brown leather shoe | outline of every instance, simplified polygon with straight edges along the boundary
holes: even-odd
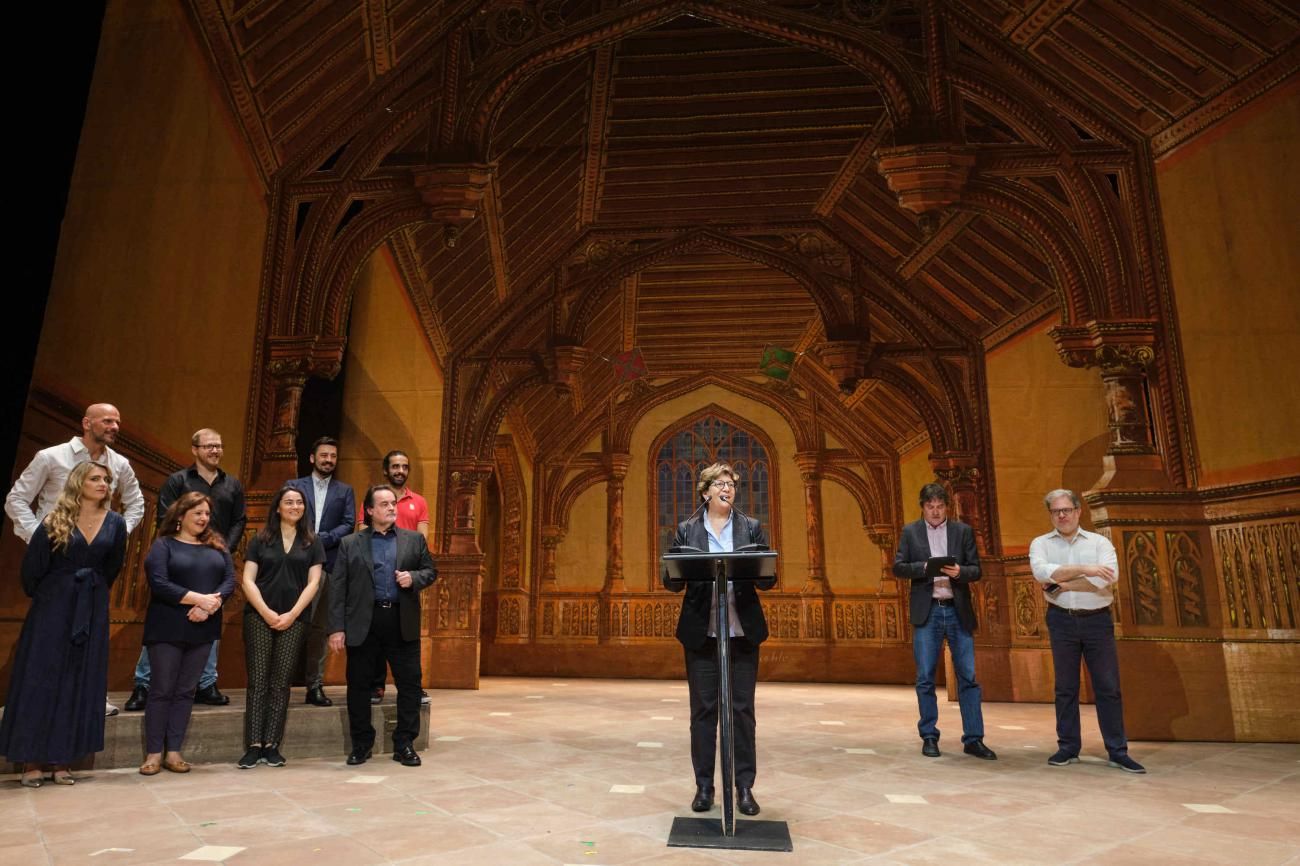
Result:
[[[189,773],[192,766],[182,759],[177,760],[165,760],[162,765],[166,770],[176,773]]]
[[[161,770],[162,765],[158,762],[146,761],[139,767],[139,774],[149,776],[157,775]]]

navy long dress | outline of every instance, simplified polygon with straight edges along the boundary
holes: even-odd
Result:
[[[43,521],[33,535],[22,564],[23,587],[33,599],[20,634],[0,730],[0,754],[15,762],[67,764],[103,749],[109,642],[109,589],[122,567],[128,534],[123,516],[110,510],[94,539],[88,543],[75,527],[67,549],[54,552]]]

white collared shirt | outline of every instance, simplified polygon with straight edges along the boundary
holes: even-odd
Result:
[[[80,464],[91,459],[89,452],[80,435],[66,442],[39,451],[15,482],[5,501],[5,511],[13,522],[15,533],[27,544],[43,519],[54,507],[71,471]],[[144,498],[137,479],[127,459],[107,446],[100,461],[108,466],[112,474],[111,491],[121,491],[126,526],[129,534],[140,522],[145,512]]]
[[[1056,530],[1035,538],[1030,546],[1029,554],[1031,569],[1036,580],[1045,585],[1054,583],[1052,577],[1058,568],[1067,565],[1097,564],[1111,568],[1117,576],[1111,582],[1099,577],[1088,576],[1086,580],[1093,586],[1089,589],[1064,589],[1047,595],[1048,602],[1064,609],[1095,610],[1109,606],[1113,601],[1113,585],[1118,579],[1118,561],[1116,551],[1111,541],[1103,535],[1085,530],[1080,527],[1069,541]]]
[[[319,476],[313,469],[312,477],[314,492],[314,531],[319,533],[323,510],[326,502],[328,489],[331,478]]]

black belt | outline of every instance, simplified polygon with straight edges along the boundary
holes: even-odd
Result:
[[[393,601],[386,601],[376,600],[374,603],[376,607],[382,608],[386,609],[395,607],[397,603]]]
[[[1073,617],[1080,618],[1105,614],[1109,615],[1110,609],[1109,605],[1101,608],[1091,609],[1082,609],[1066,608],[1056,605],[1052,605],[1053,608]]]
[[[954,605],[954,599],[948,598],[932,598],[932,602],[937,605],[941,606],[950,607]]]

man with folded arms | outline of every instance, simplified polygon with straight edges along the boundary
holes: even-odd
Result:
[[[1079,528],[1081,505],[1078,495],[1064,488],[1048,492],[1044,500],[1055,529],[1032,540],[1029,555],[1034,578],[1044,587],[1048,603],[1046,618],[1054,661],[1058,751],[1047,760],[1052,767],[1078,763],[1081,744],[1079,706],[1080,660],[1087,665],[1095,694],[1098,721],[1111,766],[1137,775],[1146,772],[1144,767],[1129,757],[1123,719],[1118,660],[1112,615],[1113,588],[1118,578],[1118,561],[1114,546],[1105,536]]]

